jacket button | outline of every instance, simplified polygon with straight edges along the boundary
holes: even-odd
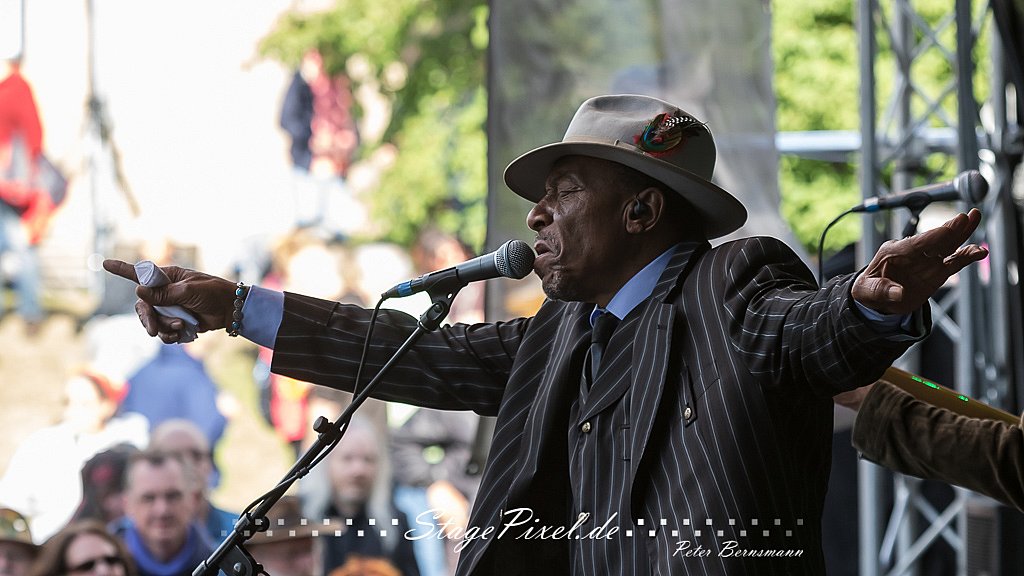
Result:
[[[692,412],[693,412],[691,407],[687,406],[684,411],[684,419],[689,420],[692,416]]]
[[[589,421],[583,423],[580,428],[581,432],[585,434],[590,432],[591,430],[591,425]]]

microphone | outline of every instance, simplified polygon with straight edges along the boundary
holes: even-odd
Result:
[[[396,285],[382,294],[383,299],[408,296],[425,291],[436,291],[451,292],[464,286],[471,282],[500,277],[520,279],[528,275],[533,269],[535,254],[528,244],[520,240],[509,240],[496,250],[459,264],[453,267],[428,273],[414,279]]]
[[[987,194],[989,186],[987,182],[977,170],[968,170],[960,173],[951,181],[913,188],[886,196],[869,198],[851,210],[853,212],[875,212],[881,210],[902,207],[907,207],[915,211],[920,210],[932,202],[962,200],[971,204],[979,204]]]

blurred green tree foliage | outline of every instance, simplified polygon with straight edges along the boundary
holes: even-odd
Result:
[[[776,97],[776,123],[778,131],[857,130],[859,125],[857,39],[854,19],[855,0],[774,0],[772,4],[772,45],[775,70],[773,79]],[[782,213],[799,240],[812,254],[816,252],[818,236],[830,220],[859,201],[856,166],[852,164],[837,164],[783,155],[780,161],[780,191],[782,195]],[[826,249],[837,249],[857,239],[860,233],[860,221],[856,218],[846,218],[830,230]]]
[[[855,20],[859,4],[858,0],[773,0],[772,46],[775,69],[774,86],[777,99],[776,120],[778,131],[842,130],[858,131],[860,118],[857,26]],[[783,215],[801,242],[812,254],[816,252],[819,236],[830,220],[861,201],[858,174],[859,155],[854,155],[846,164],[786,156],[780,159],[779,174]],[[934,47],[930,47],[922,29],[916,25],[911,28],[914,41],[920,52],[910,72],[913,83],[921,91],[911,96],[910,107],[914,117],[919,117],[934,102],[955,123],[956,117],[955,71]],[[952,54],[955,50],[954,0],[912,0],[911,5],[931,29],[939,29],[938,40]],[[896,68],[889,38],[881,33],[877,37],[879,54],[875,63],[876,100],[882,113],[893,91]],[[922,184],[952,177],[957,170],[956,159],[948,154],[931,154],[916,169]],[[826,240],[826,256],[860,237],[862,220],[858,217],[846,217],[831,229]],[[974,85],[977,99],[983,101],[987,92],[987,29],[983,29],[981,38],[976,44]],[[879,28],[893,21],[894,2],[881,2],[884,21],[875,21]],[[987,8],[980,3],[974,3],[976,18]],[[934,126],[946,125],[933,115],[927,125]]]
[[[383,150],[394,154],[368,202],[384,238],[405,244],[411,243],[420,229],[428,223],[457,234],[476,250],[483,246],[486,222],[486,108],[485,71],[487,40],[487,0],[338,0],[329,10],[313,13],[291,12],[282,17],[260,44],[260,54],[296,68],[308,49],[320,49],[328,72],[349,74],[356,97],[370,93],[369,100],[384,103],[385,125],[378,133],[362,133],[360,156],[365,159]]]

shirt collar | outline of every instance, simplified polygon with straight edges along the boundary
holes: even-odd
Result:
[[[610,312],[620,320],[624,319],[633,309],[650,296],[678,246],[674,245],[657,257],[636,274],[619,289],[609,302],[606,308],[595,307],[590,316],[590,323],[592,327],[598,316],[605,312]]]

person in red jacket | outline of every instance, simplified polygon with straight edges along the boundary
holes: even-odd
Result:
[[[39,273],[35,247],[41,236],[38,215],[48,211],[44,205],[49,199],[48,194],[41,193],[33,184],[42,154],[43,131],[31,87],[20,72],[20,62],[16,60],[5,63],[7,70],[0,84],[0,260],[11,260],[0,265],[0,282],[7,270],[14,270],[12,281],[17,291],[18,311],[32,332],[43,319],[38,297]],[[0,313],[3,313],[4,299],[0,298]]]
[[[31,156],[31,160],[36,160],[42,152],[43,132],[31,87],[21,74],[19,61],[9,61],[5,77],[0,83],[0,144],[5,147],[4,152],[10,152],[7,148],[15,137],[21,138]]]

